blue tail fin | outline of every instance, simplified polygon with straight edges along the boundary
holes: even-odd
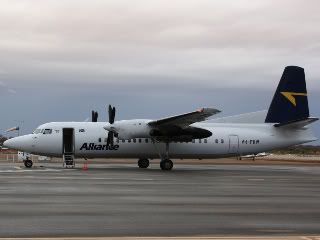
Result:
[[[306,86],[304,69],[300,67],[294,66],[289,66],[285,68],[282,76],[274,96],[268,111],[265,121],[267,123],[285,123],[305,119],[309,117],[309,111],[307,93]]]

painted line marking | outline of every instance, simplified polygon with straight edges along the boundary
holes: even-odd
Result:
[[[248,181],[264,181],[266,179],[258,178],[250,178],[252,179],[248,179]]]
[[[55,169],[49,169],[51,168],[45,169],[24,169],[20,167],[14,167],[14,169],[2,170],[0,170],[0,173],[13,173],[30,172],[61,172],[61,170]]]

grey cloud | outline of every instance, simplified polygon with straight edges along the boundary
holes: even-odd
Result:
[[[116,79],[119,84],[145,85],[153,84],[161,77],[163,86],[177,80],[178,83],[191,86],[198,85],[213,87],[243,86],[252,87],[252,83],[257,82],[264,87],[272,87],[273,79],[278,79],[284,66],[294,64],[304,66],[313,78],[320,76],[320,72],[317,68],[320,34],[315,23],[320,20],[317,10],[319,5],[318,1],[312,0],[306,4],[303,0],[263,1],[216,1],[212,0],[192,1],[69,1],[64,3],[51,0],[39,1],[30,0],[26,1],[9,0],[3,2],[0,16],[0,64],[6,67],[18,85],[23,85],[26,78],[47,82],[53,81],[49,76],[57,76],[56,82],[65,82],[65,76],[71,76],[67,81],[85,85],[91,82],[111,84]],[[313,82],[313,87],[320,88],[319,83]]]

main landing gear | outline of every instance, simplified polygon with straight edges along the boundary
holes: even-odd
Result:
[[[25,161],[24,159],[24,164],[26,168],[30,168],[34,165],[33,164],[32,160],[26,159]]]
[[[163,153],[157,148],[155,141],[153,141],[154,145],[158,152],[161,160],[160,162],[160,166],[161,170],[167,171],[172,169],[173,167],[173,163],[169,158],[169,142],[166,142],[166,150],[165,154],[161,154]],[[146,158],[141,158],[138,160],[138,164],[139,168],[148,168],[150,163],[148,159]]]
[[[145,158],[140,159],[138,160],[138,164],[139,168],[148,168],[150,163],[149,164],[149,160]]]
[[[160,161],[160,168],[163,170],[171,170],[173,167],[173,162],[169,159],[164,159]]]
[[[173,163],[169,158],[169,142],[166,142],[166,151],[165,156],[161,156],[161,154],[159,154],[161,158],[160,164],[160,168],[163,170],[168,171],[172,169],[173,167]]]

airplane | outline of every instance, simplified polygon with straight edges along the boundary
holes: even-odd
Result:
[[[148,168],[151,159],[160,158],[160,169],[165,170],[170,170],[174,167],[172,159],[208,159],[253,154],[305,143],[317,140],[308,125],[318,120],[318,118],[310,117],[308,103],[304,69],[297,66],[286,66],[267,113],[259,112],[248,113],[234,116],[215,119],[211,122],[202,122],[221,111],[214,108],[201,108],[192,112],[156,120],[146,119],[136,119],[115,121],[116,108],[109,105],[109,122],[97,122],[98,114],[92,111],[93,122],[52,122],[41,125],[31,134],[13,138],[4,142],[4,146],[33,154],[55,157],[62,157],[66,166],[73,163],[74,158],[137,158],[139,168]],[[26,167],[32,167],[33,161],[29,160],[24,162]]]

